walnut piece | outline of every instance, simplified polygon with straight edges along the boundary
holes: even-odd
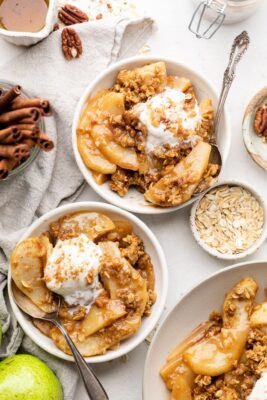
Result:
[[[63,22],[67,26],[79,23],[87,22],[89,19],[87,14],[75,6],[68,4],[66,4],[60,9],[58,13],[58,17],[62,23]]]
[[[262,106],[260,107],[259,107],[256,113],[255,119],[254,122],[254,126],[256,133],[260,135],[267,136],[267,108],[266,106]]]
[[[62,48],[64,55],[67,60],[70,60],[74,58],[79,58],[82,54],[83,50],[82,45],[82,43],[78,34],[74,29],[70,28],[64,28],[62,32]]]

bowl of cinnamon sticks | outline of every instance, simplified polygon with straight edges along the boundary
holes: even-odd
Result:
[[[0,181],[5,180],[26,169],[35,159],[40,151],[50,151],[54,148],[54,144],[50,137],[45,132],[45,125],[44,118],[53,114],[48,100],[31,96],[27,93],[18,85],[13,85],[9,82],[0,82]]]

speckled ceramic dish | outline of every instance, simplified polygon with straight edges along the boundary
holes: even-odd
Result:
[[[267,143],[263,142],[262,137],[257,135],[254,129],[254,121],[256,112],[259,106],[267,103],[267,85],[255,95],[250,102],[247,107],[244,115],[242,128],[243,132],[243,137],[246,148],[249,154],[256,163],[261,167],[267,171]]]
[[[254,253],[265,241],[267,237],[267,223],[266,219],[267,213],[267,208],[263,196],[258,193],[252,186],[247,183],[234,180],[229,181],[224,181],[217,184],[212,187],[195,202],[191,210],[190,221],[190,225],[192,233],[195,239],[201,248],[214,257],[219,258],[225,260],[237,260],[248,256]],[[223,253],[217,250],[202,239],[196,226],[196,213],[200,203],[204,196],[208,193],[214,189],[221,187],[222,186],[235,186],[240,187],[251,193],[262,207],[264,212],[264,220],[263,224],[262,231],[259,238],[249,247],[247,249],[237,253]]]

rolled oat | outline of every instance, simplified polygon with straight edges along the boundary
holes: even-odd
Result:
[[[202,240],[209,246],[223,254],[237,254],[246,250],[254,244],[260,237],[263,229],[264,221],[264,211],[259,202],[248,190],[238,186],[232,186],[224,185],[215,188],[206,194],[201,200],[196,211],[195,218],[196,228]]]

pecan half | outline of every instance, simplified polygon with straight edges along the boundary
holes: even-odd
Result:
[[[262,106],[260,107],[259,107],[256,113],[254,123],[254,127],[257,134],[267,136],[267,108],[266,106]]]
[[[89,19],[87,14],[75,6],[69,4],[65,4],[59,11],[58,14],[58,18],[67,26],[79,23],[87,22]]]
[[[70,60],[74,58],[79,58],[82,54],[83,50],[82,45],[82,43],[78,34],[74,29],[70,28],[64,28],[61,35],[62,37],[62,48],[64,55],[67,60]]]

